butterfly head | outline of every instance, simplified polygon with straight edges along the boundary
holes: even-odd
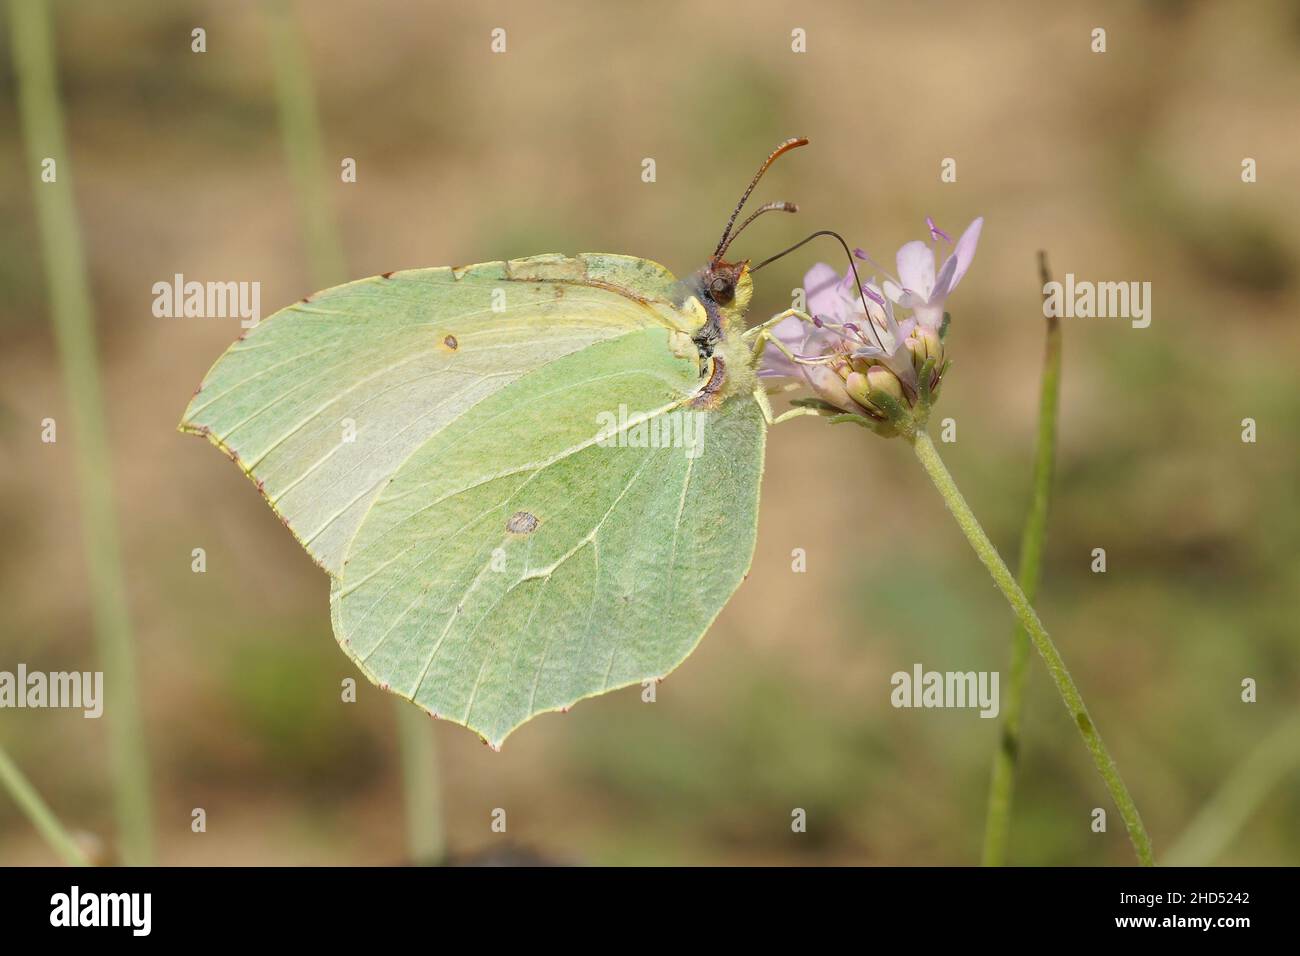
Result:
[[[748,260],[732,263],[718,259],[711,262],[701,273],[699,283],[700,293],[728,318],[743,316],[752,297],[753,285]]]

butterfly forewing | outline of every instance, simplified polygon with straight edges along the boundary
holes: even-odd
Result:
[[[207,375],[183,417],[181,429],[204,434],[240,464],[312,557],[332,574],[339,572],[348,543],[375,495],[412,452],[470,408],[529,371],[597,342],[640,328],[670,326],[681,320],[666,298],[674,277],[655,263],[619,256],[545,257],[464,267],[411,270],[366,279],[323,291],[269,317],[232,346]],[[635,296],[618,290],[633,277],[641,284]]]

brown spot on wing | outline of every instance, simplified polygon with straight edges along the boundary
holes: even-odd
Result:
[[[536,516],[526,511],[517,511],[506,521],[506,529],[509,533],[523,535],[529,534],[536,530],[540,523]]]

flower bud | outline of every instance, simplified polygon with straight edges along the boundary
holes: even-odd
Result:
[[[866,375],[869,388],[869,394],[874,395],[883,393],[889,395],[898,405],[903,405],[905,401],[903,388],[897,376],[890,370],[881,364],[870,367]]]
[[[825,401],[839,408],[849,411],[853,409],[853,403],[846,391],[844,382],[836,372],[824,366],[810,366],[805,369],[806,378],[815,393]]]
[[[867,374],[855,371],[849,374],[845,381],[845,387],[848,394],[854,401],[863,406],[870,406],[870,386]]]
[[[935,370],[939,369],[943,363],[943,345],[937,332],[929,328],[922,326],[914,330],[908,338],[906,342],[907,347],[911,353],[913,366],[919,372],[923,367],[928,359],[933,358]]]

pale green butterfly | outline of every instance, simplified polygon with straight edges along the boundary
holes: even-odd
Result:
[[[731,240],[764,211],[795,211],[791,203],[769,203],[732,229],[757,180],[779,155],[808,141],[794,138],[772,152],[746,190],[707,266],[681,282],[657,262],[618,254],[544,255],[514,261],[394,272],[327,289],[276,313],[240,337],[210,370],[185,411],[180,430],[204,435],[239,464],[308,553],[330,575],[333,630],[342,649],[372,681],[438,716],[473,729],[494,749],[525,720],[604,692],[663,677],[686,659],[746,575],[754,552],[766,425],[775,419],[753,369],[777,319],[746,331],[743,318],[753,291],[749,263],[723,261]]]

